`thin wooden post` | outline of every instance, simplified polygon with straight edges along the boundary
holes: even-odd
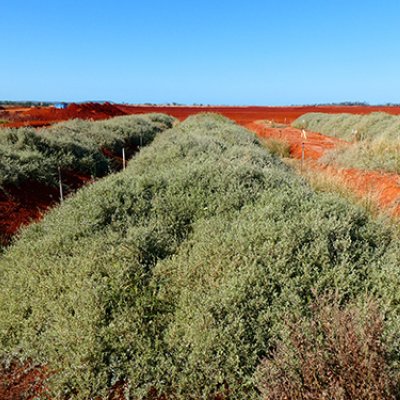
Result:
[[[125,170],[126,166],[126,159],[125,154],[125,150],[123,147],[122,151],[123,165],[123,170]]]
[[[64,200],[63,192],[62,181],[61,170],[60,166],[58,166],[59,182],[60,199],[61,204]]]
[[[305,147],[305,142],[303,141],[307,140],[307,135],[305,130],[304,127],[301,131],[301,137],[302,141],[301,148],[302,146],[301,161],[301,175],[303,172],[304,157]]]

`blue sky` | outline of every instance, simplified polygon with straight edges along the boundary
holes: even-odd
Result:
[[[20,1],[0,0],[0,36],[2,40],[2,56],[0,60],[0,100],[60,100],[67,101],[105,100],[134,103],[161,103],[165,102],[246,105],[283,105],[346,101],[366,101],[372,103],[400,102],[400,1],[384,0],[306,0],[238,1],[234,0],[170,1],[103,0],[49,1],[32,0]]]

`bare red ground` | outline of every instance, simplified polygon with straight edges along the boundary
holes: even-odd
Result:
[[[18,187],[7,187],[0,191],[0,244],[5,245],[9,242],[11,238],[19,229],[22,225],[26,225],[33,221],[41,219],[45,211],[59,202],[59,189],[54,187],[50,187],[37,182],[26,182]],[[63,172],[63,187],[69,189],[65,191],[65,195],[73,191],[82,186],[90,180],[90,177],[80,175],[70,171],[68,172]]]
[[[15,363],[7,367],[0,367],[0,400],[35,400],[41,398],[49,399],[46,395],[46,389],[44,385],[45,380],[47,377],[47,373],[46,368],[40,367],[32,367],[29,363],[21,364]]]
[[[54,107],[36,107],[17,109],[16,108],[9,110],[8,109],[0,111],[0,119],[11,121],[6,124],[1,125],[5,127],[15,127],[32,126],[36,127],[45,126],[58,122],[76,118],[85,119],[91,119],[95,120],[106,119],[116,116],[125,115],[126,113],[117,106],[109,103],[100,104],[98,103],[73,104],[68,105],[67,109],[58,109]]]
[[[18,188],[14,187],[10,187],[0,191],[0,241],[3,245],[7,243],[15,232],[23,225],[29,224],[32,220],[36,220],[40,219],[44,211],[58,201],[59,197],[57,189],[51,188],[39,183],[27,182],[23,186]]]
[[[241,124],[246,124],[258,120],[266,119],[289,124],[302,115],[311,112],[336,113],[367,114],[380,111],[396,115],[400,114],[400,107],[366,106],[302,106],[277,107],[257,106],[196,106],[140,106],[118,105],[119,108],[129,114],[156,112],[166,113],[182,120],[191,115],[203,112],[208,112],[219,113]]]
[[[400,216],[400,176],[395,174],[391,174],[374,171],[365,171],[354,169],[341,169],[333,167],[326,167],[325,169],[328,174],[341,176],[349,187],[360,197],[365,198],[369,198],[371,202],[375,202],[382,208],[387,210],[394,215]],[[314,168],[321,168],[321,166],[317,166]]]
[[[342,146],[349,145],[349,143],[338,138],[328,137],[318,133],[307,131],[306,134],[306,138],[303,137],[301,130],[291,127],[273,128],[260,121],[246,124],[246,127],[256,133],[260,137],[269,139],[271,138],[288,143],[290,146],[290,152],[293,157],[301,158],[302,152],[302,145],[304,142],[304,148],[305,158],[310,159],[317,160],[323,155],[325,151],[330,150],[337,146]]]
[[[400,114],[400,107],[370,106],[301,106],[279,107],[249,106],[168,106],[136,106],[105,103],[84,103],[80,104],[71,104],[65,109],[57,109],[53,107],[9,108],[0,111],[0,118],[11,122],[1,125],[11,127],[32,126],[39,127],[74,118],[89,119],[106,119],[114,116],[123,115],[140,114],[152,112],[166,113],[182,120],[191,115],[204,112],[219,113],[241,124],[246,124],[256,120],[267,119],[283,123],[290,123],[303,114],[310,112],[366,114],[379,111],[397,115]]]
[[[253,122],[245,126],[253,131],[259,136],[265,138],[272,138],[286,142],[290,145],[290,152],[293,157],[301,159],[302,155],[302,143],[304,143],[304,156],[305,160],[312,161],[305,164],[305,168],[310,168],[319,172],[341,177],[345,183],[354,193],[363,198],[368,197],[380,207],[399,217],[400,215],[400,176],[395,174],[384,173],[376,171],[365,171],[354,169],[346,169],[335,166],[324,166],[316,162],[327,151],[332,149],[336,146],[345,146],[351,144],[342,140],[317,133],[310,132],[306,132],[307,139],[303,139],[301,130],[290,127],[278,128],[272,128],[262,122]]]

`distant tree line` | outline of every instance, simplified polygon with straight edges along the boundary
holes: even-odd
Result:
[[[31,101],[11,101],[5,100],[7,101],[1,101],[0,99],[0,106],[19,106],[23,107],[42,106],[49,106],[56,103],[53,102]]]
[[[399,107],[400,103],[391,103],[371,104],[367,102],[363,101],[343,101],[345,102],[340,102],[322,103],[308,104],[304,104],[304,106],[370,106],[389,107]]]

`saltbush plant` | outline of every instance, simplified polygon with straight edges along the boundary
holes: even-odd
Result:
[[[262,360],[271,355],[279,340],[285,338],[284,316],[288,313],[308,317],[310,303],[321,293],[336,291],[338,302],[358,301],[362,303],[365,296],[375,296],[388,322],[385,332],[390,352],[390,366],[394,369],[400,353],[397,344],[400,274],[398,269],[400,249],[395,235],[381,223],[372,221],[363,210],[334,195],[315,192],[277,158],[269,154],[253,134],[220,116],[197,115],[159,136],[131,162],[126,170],[84,188],[48,214],[41,222],[25,229],[0,259],[0,330],[1,358],[4,364],[17,360],[45,366],[53,373],[46,384],[55,398],[87,399],[106,396],[111,387],[122,387],[127,399],[146,399],[149,393],[176,399],[260,399],[255,373]]]
[[[327,153],[321,161],[328,164],[335,163],[346,167],[400,173],[400,116],[395,116],[380,112],[366,115],[340,114],[308,113],[298,118],[292,125],[298,128],[303,128],[322,133],[326,135],[337,137],[352,142],[352,146],[343,146]]]
[[[264,400],[304,399],[317,400],[323,399],[342,400],[362,399],[379,400],[394,400],[398,389],[399,375],[393,376],[388,369],[388,356],[384,343],[384,321],[375,303],[367,300],[363,306],[352,304],[343,306],[333,297],[320,299],[310,307],[311,318],[288,316],[286,322],[288,333],[288,340],[278,342],[273,357],[264,359],[258,369],[258,386]]]
[[[284,141],[278,140],[271,138],[267,138],[262,140],[262,142],[271,154],[278,156],[282,158],[289,158],[290,156],[290,147],[289,143]]]
[[[366,115],[349,114],[345,113],[338,114],[316,113],[308,113],[301,116],[292,123],[292,126],[302,129],[302,128],[341,138],[348,141],[371,140],[377,139],[398,140],[400,135],[400,116],[396,116],[381,112],[376,112]]]
[[[100,177],[114,170],[112,161],[103,154],[105,150],[121,157],[122,148],[126,146],[127,156],[140,146],[145,146],[151,142],[158,133],[173,126],[174,118],[159,114],[149,114],[142,116],[123,116],[104,121],[94,121],[73,120],[57,124],[49,128],[38,130],[32,128],[6,129],[0,130],[0,187],[20,185],[26,181],[35,181],[51,185],[56,185],[59,167],[65,171],[72,171],[95,177]]]

